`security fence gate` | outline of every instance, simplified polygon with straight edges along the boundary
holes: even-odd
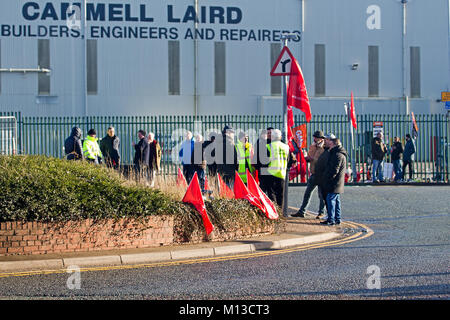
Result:
[[[9,155],[16,154],[17,146],[17,119],[13,116],[0,116],[0,155]]]
[[[175,175],[179,165],[178,152],[186,131],[202,134],[206,141],[212,132],[221,132],[225,124],[234,128],[237,137],[240,131],[247,132],[251,143],[255,143],[262,129],[269,127],[282,128],[282,116],[257,116],[253,115],[243,116],[230,115],[206,116],[130,116],[54,117],[22,117],[20,113],[0,113],[0,116],[9,116],[17,119],[17,150],[19,154],[38,154],[62,158],[64,157],[64,141],[70,134],[72,127],[77,126],[83,130],[83,138],[91,128],[96,129],[99,138],[105,137],[108,126],[113,126],[116,130],[116,135],[121,139],[120,150],[123,164],[131,164],[134,156],[133,141],[137,141],[137,133],[140,129],[155,133],[155,139],[160,143],[163,153],[161,175]],[[389,150],[392,145],[394,136],[399,136],[404,146],[406,133],[411,133],[411,119],[409,115],[357,115],[358,128],[354,133],[354,148],[351,147],[351,136],[346,115],[315,115],[310,122],[306,124],[306,131],[307,144],[310,145],[314,131],[321,130],[325,133],[333,133],[339,138],[349,154],[348,164],[349,170],[353,159],[361,183],[370,181],[371,169],[371,143],[374,132],[374,125],[378,131],[381,127]],[[449,119],[446,115],[415,115],[419,130],[416,141],[415,171],[414,178],[420,182],[442,182],[449,183],[450,132]],[[295,115],[295,126],[306,123],[303,115]],[[294,184],[301,183],[299,177],[290,182]],[[387,164],[391,161],[389,152],[385,159]],[[12,142],[6,142],[8,149]]]

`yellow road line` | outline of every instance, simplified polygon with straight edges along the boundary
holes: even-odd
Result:
[[[373,234],[373,231],[361,224],[353,222],[345,222],[344,224],[348,225],[353,228],[362,228],[367,230],[367,233],[358,232],[350,236],[337,240],[333,240],[311,244],[307,244],[295,247],[284,249],[276,249],[273,251],[255,252],[246,254],[231,255],[218,257],[202,258],[183,260],[159,262],[150,264],[124,265],[116,266],[97,267],[87,268],[80,268],[80,272],[85,272],[121,270],[133,269],[150,268],[203,263],[210,262],[215,262],[254,258],[309,250],[345,244],[369,237]],[[59,269],[57,270],[41,270],[10,273],[0,273],[0,278],[15,277],[19,277],[37,275],[60,274],[67,273],[67,269]]]

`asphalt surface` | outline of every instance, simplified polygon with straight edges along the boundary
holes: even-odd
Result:
[[[148,268],[86,272],[80,273],[80,289],[68,289],[67,282],[71,274],[55,274],[0,278],[0,299],[210,299],[316,299],[450,299],[450,187],[421,186],[373,186],[355,187],[346,187],[342,197],[343,219],[365,224],[375,232],[372,236],[358,241],[342,245],[261,257],[226,261]],[[289,193],[289,205],[299,207],[305,187],[293,187]],[[314,191],[309,209],[315,212],[318,208],[317,193]],[[376,273],[372,270],[379,270],[379,278]]]

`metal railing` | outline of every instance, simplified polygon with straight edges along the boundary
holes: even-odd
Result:
[[[238,135],[239,131],[244,131],[249,134],[250,142],[255,143],[260,131],[268,127],[282,128],[282,116],[231,115],[203,116],[113,116],[71,117],[24,117],[19,113],[0,113],[0,116],[16,116],[18,129],[17,148],[20,154],[41,154],[60,158],[64,157],[64,141],[70,134],[72,127],[77,126],[83,130],[83,137],[91,127],[96,129],[99,138],[105,137],[108,126],[114,126],[121,141],[120,150],[123,164],[132,164],[134,153],[132,142],[137,140],[137,132],[141,129],[155,133],[155,138],[161,145],[163,152],[161,174],[175,174],[178,166],[178,150],[186,130],[201,134],[207,139],[210,132],[220,132],[225,125],[232,126]],[[358,128],[354,133],[354,147],[352,151],[349,128],[346,115],[315,115],[307,125],[307,137],[308,147],[311,142],[314,131],[321,130],[326,133],[332,132],[339,138],[349,154],[349,169],[352,158],[356,163],[356,171],[361,173],[359,182],[363,183],[369,181],[367,171],[371,169],[371,141],[373,137],[373,122],[378,121],[383,122],[384,137],[389,149],[392,144],[394,136],[399,136],[404,146],[406,133],[411,133],[411,120],[409,115],[357,115]],[[415,115],[419,129],[418,136],[415,141],[417,150],[414,165],[416,182],[440,182],[449,183],[450,132],[449,119],[446,115]],[[296,126],[305,122],[304,116],[295,115]],[[300,181],[300,177],[290,182],[297,185]],[[390,153],[385,158],[386,162],[391,162]]]

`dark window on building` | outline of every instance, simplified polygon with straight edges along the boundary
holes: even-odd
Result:
[[[318,96],[325,96],[326,89],[325,84],[326,78],[326,74],[325,51],[325,45],[321,44],[316,44],[315,47],[315,95]]]
[[[281,95],[282,93],[282,77],[276,76],[271,76],[271,95]],[[274,65],[281,52],[281,43],[271,43],[270,50],[270,67],[271,69]]]
[[[38,39],[38,67],[42,69],[50,69],[50,39]],[[48,73],[38,72],[38,95],[50,95],[50,74]]]
[[[169,95],[180,95],[180,41],[169,41],[168,44],[168,76],[169,84],[168,91]]]
[[[225,42],[214,42],[214,67],[215,91],[215,95],[226,95],[226,53]]]
[[[98,92],[98,55],[97,40],[87,40],[86,54],[87,56],[87,68],[86,72],[87,94],[90,95],[96,95]]]
[[[410,47],[410,80],[411,94],[411,98],[419,98],[421,95],[421,83],[420,60],[420,47]]]
[[[368,93],[369,97],[375,97],[379,96],[379,46],[368,46],[368,67],[369,65],[368,74]]]

